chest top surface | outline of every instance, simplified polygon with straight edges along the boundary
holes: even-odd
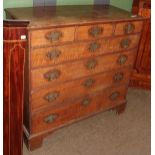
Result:
[[[98,23],[116,21],[126,21],[135,20],[139,20],[143,19],[139,16],[134,16],[129,12],[123,10],[109,5],[79,5],[72,6],[74,5],[70,6],[57,6],[37,7],[31,7],[15,8],[11,8],[5,9],[6,13],[11,19],[22,20],[26,20],[30,21],[29,27],[32,28],[48,26],[57,26],[78,25],[85,24]]]

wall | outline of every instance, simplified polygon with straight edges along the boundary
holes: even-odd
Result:
[[[3,0],[3,7],[6,8],[15,7],[19,7],[26,6],[24,7],[28,6],[32,6],[33,4],[33,0]]]
[[[110,4],[117,7],[121,8],[128,11],[131,11],[133,0],[110,0]]]

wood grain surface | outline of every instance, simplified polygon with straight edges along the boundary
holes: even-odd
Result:
[[[4,21],[4,26],[3,30],[4,34],[3,41],[3,52],[4,70],[3,74],[4,82],[4,99],[3,104],[4,108],[3,115],[4,120],[3,123],[3,137],[4,145],[3,143],[4,149],[4,155],[22,155],[23,153],[22,149],[23,139],[23,95],[24,71],[25,53],[27,46],[27,41],[25,40],[22,41],[20,38],[21,35],[27,35],[27,31],[25,26],[26,26],[24,22],[15,22],[17,23],[12,22]]]

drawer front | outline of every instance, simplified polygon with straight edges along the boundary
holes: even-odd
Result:
[[[48,46],[58,44],[63,42],[67,42],[74,41],[75,28],[73,27],[66,27],[64,28],[59,28],[51,29],[41,30],[37,30],[31,31],[31,46],[34,47]]]
[[[77,80],[76,80],[69,82],[63,83],[59,85],[48,87],[45,88],[33,93],[31,98],[32,100],[31,104],[32,112],[34,112],[40,109],[47,107],[53,106],[57,106],[61,104],[65,104],[64,101],[66,102],[67,101],[78,98],[82,95],[84,95],[99,91],[104,89],[113,85],[119,85],[124,83],[128,83],[131,71],[131,68],[128,68],[128,67],[124,69],[120,69],[119,71],[114,71],[116,70],[106,73],[100,74],[93,76],[91,76]]]
[[[137,21],[135,22],[125,22],[116,24],[115,35],[125,35],[135,33],[141,32],[143,25],[143,21]]]
[[[101,91],[97,94],[93,95],[88,95],[84,96],[81,98],[71,102],[70,103],[65,105],[66,106],[61,106],[54,109],[55,108],[48,109],[46,112],[45,110],[41,112],[33,114],[31,123],[32,129],[32,133],[35,133],[49,130],[53,130],[57,128],[65,125],[80,119],[91,115],[94,113],[112,108],[120,104],[125,101],[126,90],[127,90],[126,86],[111,88]]]
[[[85,59],[78,61],[71,62],[59,65],[57,65],[50,67],[32,70],[31,73],[31,85],[32,89],[51,84],[59,84],[63,82],[72,80],[80,78],[85,76],[89,76],[97,73],[101,73],[107,71],[109,71],[113,69],[118,69],[126,66],[133,65],[135,57],[136,51],[137,50],[131,50],[133,51],[129,51],[121,53],[111,54],[103,56],[96,57],[92,57],[87,59]]]
[[[114,27],[113,24],[101,24],[97,25],[93,25],[85,26],[80,26],[77,28],[76,35],[76,39],[79,40],[90,40],[99,38],[112,36],[114,31]]]
[[[124,37],[119,37],[108,39],[101,39],[93,41],[82,43],[73,43],[73,44],[57,46],[45,48],[41,48],[32,50],[31,54],[32,60],[31,62],[32,68],[43,66],[53,65],[69,61],[73,60],[77,60],[83,58],[85,58],[93,56],[97,56],[102,54],[111,53],[126,49],[130,49],[136,47],[138,44],[139,39],[139,35],[130,35],[132,36]],[[124,46],[123,43],[122,43],[124,40]]]

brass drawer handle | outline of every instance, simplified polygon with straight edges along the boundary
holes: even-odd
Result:
[[[56,114],[52,114],[52,115],[45,117],[44,120],[45,123],[52,123],[57,119],[58,115]]]
[[[87,106],[91,103],[91,99],[89,98],[85,98],[82,102],[83,107],[84,106]]]
[[[86,68],[90,70],[95,68],[97,65],[97,61],[95,59],[91,59],[87,61],[89,62],[86,63]]]
[[[46,57],[50,60],[52,60],[59,57],[61,55],[61,51],[54,49],[56,50],[51,51],[46,54]]]
[[[91,27],[88,31],[89,35],[91,35],[93,37],[97,37],[97,36],[102,34],[103,30],[103,28],[102,27],[94,26],[96,27]]]
[[[52,81],[53,80],[58,79],[61,74],[61,72],[60,71],[55,69],[55,70],[50,71],[44,74],[44,78],[48,80],[48,81]]]
[[[127,56],[125,55],[121,55],[118,60],[118,63],[121,65],[125,64],[127,60]]]
[[[95,80],[93,79],[86,79],[88,80],[84,81],[83,86],[84,84],[84,87],[88,88],[92,86],[95,82]]]
[[[98,43],[96,42],[92,42],[94,43],[91,43],[89,47],[89,51],[92,52],[92,53],[97,51],[97,49],[98,49],[102,46]]]
[[[45,100],[47,100],[49,102],[53,102],[54,101],[59,97],[60,93],[58,91],[54,91],[56,92],[49,93],[45,96]]]
[[[130,46],[131,42],[131,40],[129,39],[123,39],[120,44],[120,47],[123,48],[128,48]]]
[[[127,34],[133,33],[135,29],[135,25],[131,23],[127,24],[124,26],[124,33]]]
[[[50,41],[59,41],[62,36],[62,32],[58,31],[54,31],[52,32],[48,32],[45,36],[45,38],[49,40]]]
[[[118,82],[122,80],[123,80],[124,75],[123,72],[119,72],[115,74],[113,78],[114,80],[114,82]]]
[[[114,101],[115,100],[120,96],[120,93],[116,91],[117,92],[113,92],[110,96],[110,98],[109,96],[110,100]]]

